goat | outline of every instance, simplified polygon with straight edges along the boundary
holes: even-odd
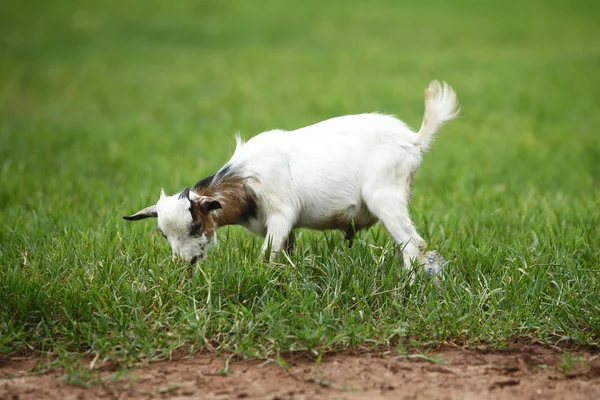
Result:
[[[413,262],[421,263],[426,245],[410,219],[408,207],[412,179],[422,160],[422,153],[428,149],[436,132],[446,122],[455,118],[460,112],[455,92],[444,82],[433,81],[425,91],[425,112],[420,131],[416,134],[403,122],[392,116],[373,113],[338,117],[292,131],[273,130],[262,133],[243,143],[238,134],[236,148],[231,158],[219,171],[177,194],[168,197],[162,188],[157,203],[123,218],[134,221],[157,216],[159,230],[171,245],[173,257],[195,264],[197,260],[206,258],[211,240],[215,241],[217,227],[238,224],[265,238],[261,252],[271,251],[271,256],[285,250],[290,250],[293,243],[293,229],[301,227],[323,230],[341,229],[351,243],[355,230],[369,228],[380,219],[394,241],[402,245],[404,267],[411,268]]]

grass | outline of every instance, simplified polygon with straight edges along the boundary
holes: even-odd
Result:
[[[0,355],[25,350],[48,352],[66,361],[86,354],[127,364],[205,350],[264,358],[288,351],[322,352],[364,348],[422,348],[451,342],[472,347],[501,348],[514,340],[598,346],[600,333],[600,77],[600,6],[592,1],[421,2],[304,1],[296,5],[275,1],[183,1],[23,2],[7,0],[0,7]],[[126,224],[121,217],[157,200],[161,185],[171,194],[217,170],[232,153],[236,129],[246,138],[275,127],[293,129],[333,116],[377,110],[395,114],[414,127],[421,123],[424,87],[435,78],[447,80],[457,91],[463,107],[461,118],[444,128],[416,176],[411,211],[420,234],[451,261],[447,278],[439,288],[422,276],[410,287],[395,246],[380,225],[360,235],[353,248],[345,248],[341,232],[298,231],[296,253],[279,264],[264,263],[259,256],[260,240],[236,227],[219,231],[220,244],[197,273],[170,261],[170,250],[151,222]]]

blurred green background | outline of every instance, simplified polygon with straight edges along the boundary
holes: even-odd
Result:
[[[74,275],[93,267],[100,271],[119,264],[127,273],[133,259],[168,259],[169,247],[154,233],[153,223],[126,225],[120,217],[156,201],[161,185],[171,194],[217,170],[232,154],[236,130],[246,139],[271,128],[293,129],[338,115],[376,111],[394,114],[418,130],[423,112],[423,91],[432,79],[447,80],[457,91],[463,114],[443,129],[417,175],[411,208],[419,231],[431,245],[456,262],[466,283],[526,263],[563,266],[569,270],[556,285],[572,290],[572,307],[577,308],[577,290],[585,290],[591,308],[598,296],[600,159],[600,2],[591,0],[425,1],[187,1],[66,1],[3,0],[0,6],[0,298],[5,346],[34,342],[33,336],[62,338],[61,330],[36,331],[39,323],[95,318],[79,296],[96,284]],[[599,322],[590,315],[556,326],[556,332],[585,332]],[[235,228],[242,248],[259,247],[258,242]],[[227,262],[213,254],[216,276]],[[304,233],[305,242],[322,240],[319,233]],[[115,276],[101,284],[115,288]],[[124,300],[116,297],[104,312]]]
[[[417,129],[422,118],[422,91],[431,79],[446,79],[457,91],[464,109],[460,121],[448,126],[423,166],[417,190],[448,190],[459,184],[502,184],[515,191],[531,188],[550,194],[560,191],[591,194],[593,180],[598,178],[598,128],[600,40],[600,8],[595,1],[414,2],[392,1],[359,2],[337,1],[280,2],[276,1],[109,1],[93,2],[4,1],[0,12],[0,86],[2,181],[1,205],[38,206],[41,197],[62,190],[65,206],[85,207],[125,201],[123,197],[151,192],[155,198],[161,184],[171,193],[222,166],[233,149],[233,132],[239,130],[244,138],[274,127],[292,129],[337,115],[374,111],[393,113]]]

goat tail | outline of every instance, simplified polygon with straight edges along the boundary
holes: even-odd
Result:
[[[440,83],[438,80],[433,80],[425,91],[425,111],[422,125],[418,134],[417,144],[423,152],[428,150],[434,135],[444,123],[457,117],[460,111],[460,107],[458,103],[455,91],[445,82]]]

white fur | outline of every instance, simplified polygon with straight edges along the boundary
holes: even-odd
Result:
[[[421,162],[421,154],[428,146],[434,134],[442,124],[458,115],[456,95],[448,85],[432,82],[426,93],[425,118],[419,134],[410,130],[405,123],[392,116],[377,114],[363,114],[338,117],[290,132],[276,130],[263,133],[244,143],[239,140],[235,153],[227,164],[247,177],[250,186],[256,194],[260,212],[256,219],[245,226],[253,232],[266,238],[263,250],[267,249],[270,243],[272,251],[281,251],[291,230],[298,227],[321,229],[339,228],[328,221],[332,216],[347,215],[348,221],[368,225],[381,220],[395,241],[404,245],[403,253],[405,265],[410,267],[412,259],[419,259],[425,247],[424,241],[417,233],[408,213],[411,179]]]
[[[243,224],[251,231],[266,238],[262,251],[270,248],[275,253],[282,251],[292,230],[299,227],[319,229],[347,229],[351,226],[369,227],[379,219],[397,243],[401,244],[405,266],[410,267],[414,260],[420,262],[426,245],[415,229],[408,212],[411,179],[421,163],[423,150],[427,150],[435,133],[443,123],[458,116],[458,106],[455,93],[447,84],[433,81],[425,93],[425,116],[419,133],[414,132],[404,123],[393,116],[377,114],[350,115],[331,119],[289,132],[277,130],[261,133],[245,143],[238,137],[236,150],[227,164],[228,170],[242,176],[256,198],[257,215]],[[139,212],[143,217],[158,216],[158,226],[166,235],[173,249],[173,255],[189,260],[198,256],[205,257],[211,237],[190,237],[191,221],[190,200],[176,195],[168,197],[162,192],[155,209],[149,207]],[[213,195],[224,204],[224,209],[215,211],[216,215],[227,210],[227,196],[238,196],[229,190]]]
[[[157,227],[170,243],[174,260],[178,257],[188,261],[192,260],[196,257],[199,259],[205,259],[207,255],[210,243],[214,238],[208,238],[205,234],[195,237],[190,235],[190,227],[192,224],[192,216],[190,212],[191,201],[188,198],[180,198],[178,194],[171,196],[165,196],[161,190],[161,196],[156,205],[156,210],[159,217],[157,223]],[[190,192],[190,198],[193,200],[198,197],[195,193]]]

